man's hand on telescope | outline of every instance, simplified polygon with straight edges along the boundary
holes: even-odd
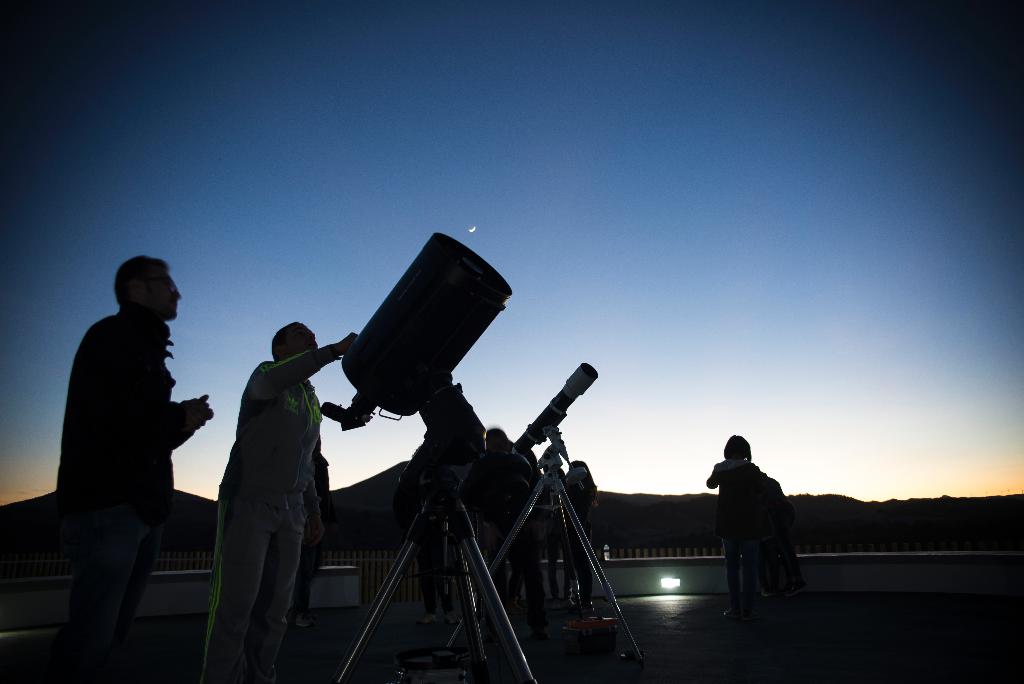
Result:
[[[367,424],[373,418],[372,414],[360,416],[353,415],[352,411],[330,402],[323,402],[321,405],[321,414],[340,423],[343,431],[358,428]]]
[[[307,519],[304,532],[303,543],[307,545],[314,545],[320,542],[324,534],[325,530],[320,514],[318,513],[312,515]]]
[[[351,345],[357,337],[357,333],[351,331],[344,339],[339,342],[330,345],[331,348],[336,358],[340,358],[347,352]]]

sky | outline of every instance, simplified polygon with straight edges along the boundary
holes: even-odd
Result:
[[[172,328],[174,399],[209,394],[216,417],[173,455],[177,488],[214,499],[234,436],[241,391],[281,325],[303,320],[325,344],[361,329],[434,231],[452,235],[496,268],[512,287],[512,298],[453,374],[484,423],[518,437],[582,361],[601,374],[560,426],[570,457],[587,461],[601,490],[668,494],[700,492],[729,435],[745,435],[758,465],[791,493],[839,493],[865,500],[1024,492],[1024,98],[1019,19],[996,3],[787,2],[251,3],[30,4],[6,22],[0,214],[0,318],[7,361],[0,382],[0,504],[41,495],[54,489],[68,379],[76,348],[90,324],[117,311],[111,284],[118,264],[139,253],[164,258],[183,296]],[[414,416],[344,433],[325,421],[322,437],[334,488],[355,483],[408,458],[422,440],[423,423]],[[312,378],[321,399],[348,405],[355,390],[335,363]]]

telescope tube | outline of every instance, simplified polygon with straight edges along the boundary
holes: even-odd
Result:
[[[514,444],[514,451],[525,455],[534,446],[544,442],[546,438],[543,433],[544,427],[557,426],[565,418],[568,407],[594,383],[598,376],[597,370],[587,363],[582,363],[567,380],[563,388],[549,403],[536,419],[528,426],[523,434]]]
[[[451,237],[435,232],[341,359],[344,373],[358,392],[350,409],[356,416],[371,413],[376,406],[398,415],[409,416],[420,410],[438,390],[450,384],[452,371],[504,307],[512,292],[504,278],[477,254]]]

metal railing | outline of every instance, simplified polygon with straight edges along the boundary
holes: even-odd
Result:
[[[906,553],[963,551],[1024,551],[1024,542],[1017,540],[985,540],[977,541],[901,542],[804,544],[794,545],[795,552],[802,555],[846,553]],[[612,559],[675,557],[721,556],[723,552],[720,546],[705,547],[616,548],[610,550]]]
[[[974,541],[811,544],[796,545],[795,549],[798,554],[893,553],[996,551],[1024,551],[1024,541]],[[322,566],[354,566],[360,569],[360,600],[364,603],[371,601],[394,562],[396,550],[330,550],[323,553]],[[32,553],[0,554],[0,579],[44,578],[70,575],[70,562],[59,552],[38,552]],[[610,550],[611,559],[657,558],[719,556],[723,553],[720,546],[701,547],[615,548]],[[210,570],[213,559],[213,551],[191,551],[187,552],[161,552],[154,571]],[[422,600],[415,563],[411,572],[402,582],[392,601],[405,602]]]

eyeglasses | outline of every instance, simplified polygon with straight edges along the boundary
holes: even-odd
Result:
[[[163,282],[171,292],[177,293],[178,291],[176,285],[170,276],[151,276],[142,278],[140,279],[146,282]]]

